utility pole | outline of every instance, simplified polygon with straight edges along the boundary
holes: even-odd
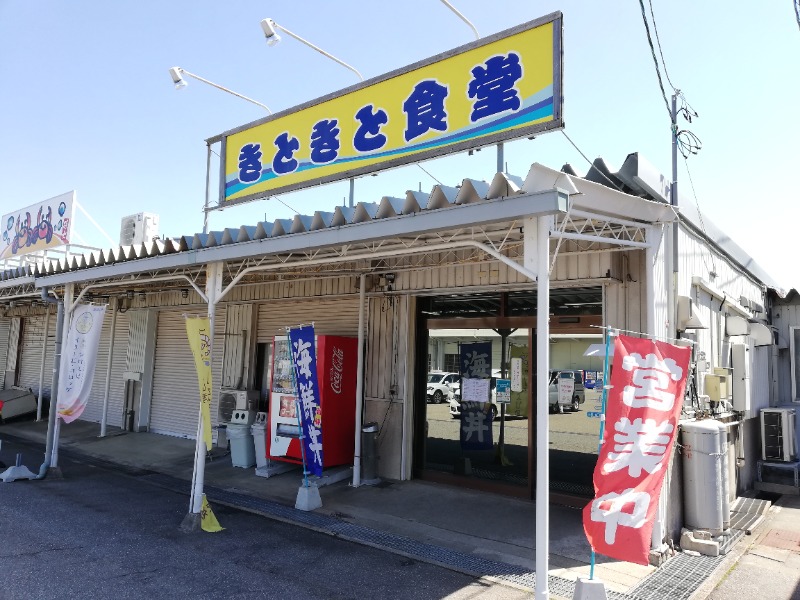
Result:
[[[679,201],[678,194],[678,167],[677,163],[678,147],[677,100],[680,90],[675,90],[672,96],[671,111],[672,151],[672,184],[670,190],[670,200],[677,220],[677,213]],[[678,269],[678,245],[679,221],[675,220],[672,225],[672,296],[670,304],[670,329],[669,336],[677,339],[678,335],[676,317],[677,319]]]

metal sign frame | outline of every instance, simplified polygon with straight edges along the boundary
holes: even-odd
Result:
[[[428,159],[461,152],[563,128],[563,93],[562,89],[563,59],[562,39],[563,17],[561,12],[555,12],[545,16],[382,75],[214,136],[205,140],[209,144],[221,142],[219,196],[218,204],[205,210],[219,210],[238,204],[265,198],[278,193],[306,188],[415,163]],[[454,131],[444,131],[442,135],[457,138],[453,142],[426,149],[411,149],[408,144],[391,146],[390,151],[383,153],[398,155],[367,164],[316,175],[310,175],[303,179],[265,189],[261,186],[258,191],[226,200],[227,179],[226,168],[228,162],[229,138],[267,124],[289,117],[294,117],[304,111],[408,74],[415,71],[529,31],[552,23],[552,116],[548,115],[544,121],[459,140]],[[378,157],[378,153],[365,153],[362,158],[369,160]],[[429,138],[423,138],[419,146],[426,146]],[[263,184],[260,177],[252,186]],[[309,171],[317,171],[315,163]],[[227,195],[241,194],[241,190]],[[298,168],[292,175],[304,169]],[[275,175],[276,180],[284,175]],[[434,142],[440,138],[431,138]]]

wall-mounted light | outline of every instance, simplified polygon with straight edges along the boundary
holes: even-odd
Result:
[[[285,28],[269,18],[265,18],[260,23],[263,32],[269,46],[275,46],[280,42],[281,38],[277,32],[278,29],[330,59],[343,66],[357,75],[362,82],[364,79],[360,72],[352,66],[339,59],[310,42]]]
[[[183,76],[185,75],[207,84],[259,106],[265,109],[270,115],[273,112],[264,104],[229,89],[176,66],[169,69],[169,72],[176,89],[180,90],[187,87],[188,83]]]
[[[126,298],[130,300],[134,298],[134,293],[132,290],[128,290],[127,292],[126,290]]]
[[[182,289],[181,292],[181,297],[184,299],[188,298],[189,294],[188,290],[186,289]]]

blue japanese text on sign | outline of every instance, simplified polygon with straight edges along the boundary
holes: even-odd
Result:
[[[562,127],[562,14],[554,13],[339,91],[224,133],[207,141],[222,141],[219,208],[287,191],[357,176],[512,139],[519,139]]]
[[[461,401],[460,436],[461,447],[465,450],[484,450],[493,448],[492,431],[492,415],[490,398],[486,398],[484,402]],[[462,387],[464,379],[489,379],[491,375],[491,364],[492,346],[491,342],[478,342],[476,343],[462,344],[460,348],[460,355],[459,370],[462,376]],[[461,396],[464,398],[464,389]]]
[[[315,351],[315,334],[313,324],[289,330],[290,346],[296,381],[296,391],[298,398],[299,418],[303,436],[303,443],[306,468],[311,474],[321,477],[323,466],[322,426],[321,419],[320,392],[318,384]]]

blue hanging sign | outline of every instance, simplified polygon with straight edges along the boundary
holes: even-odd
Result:
[[[492,346],[491,342],[480,342],[476,343],[462,344],[460,347],[460,361],[459,370],[463,378],[478,379],[489,379],[491,376],[491,362]]]
[[[479,342],[461,345],[459,369],[462,377],[461,386],[461,395],[460,442],[463,450],[484,450],[493,448],[492,429],[492,415],[490,398],[491,390],[490,386],[492,346],[491,342]],[[468,392],[473,389],[473,393]]]
[[[301,441],[303,445],[305,468],[311,474],[321,477],[323,468],[322,425],[321,421],[320,392],[318,384],[315,351],[315,334],[313,324],[301,327],[290,329],[289,333],[292,361],[295,371],[296,391],[298,398],[300,424],[303,437]]]

